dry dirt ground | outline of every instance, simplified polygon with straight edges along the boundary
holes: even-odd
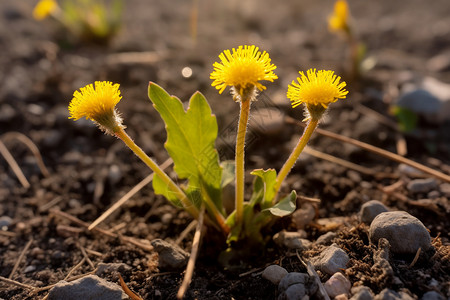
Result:
[[[285,95],[286,87],[300,71],[311,67],[332,69],[346,78],[348,56],[345,41],[327,31],[326,19],[332,9],[333,1],[215,1],[199,0],[197,37],[194,41],[189,29],[193,1],[160,1],[126,0],[123,28],[109,46],[72,45],[59,39],[52,22],[36,22],[31,17],[32,1],[0,1],[0,135],[30,183],[30,187],[23,187],[4,159],[0,157],[0,216],[3,223],[0,233],[0,276],[9,278],[20,254],[24,254],[10,279],[36,288],[51,285],[63,279],[87,255],[92,263],[84,262],[70,276],[88,273],[100,263],[124,263],[132,268],[120,272],[130,288],[145,299],[174,299],[184,272],[158,269],[155,252],[144,245],[156,238],[175,241],[192,220],[187,214],[174,208],[154,193],[148,184],[99,227],[108,232],[89,231],[73,217],[89,224],[116,201],[149,174],[149,170],[119,141],[104,135],[89,122],[68,120],[67,106],[74,90],[96,80],[110,80],[121,84],[123,99],[119,105],[130,134],[145,151],[161,163],[168,158],[163,146],[165,139],[164,125],[146,97],[148,81],[156,82],[185,101],[198,89],[208,98],[219,122],[219,150],[223,159],[231,158],[233,146],[229,128],[233,128],[239,109],[226,92],[219,96],[208,77],[220,51],[243,44],[254,44],[269,52],[279,77],[261,96],[254,111],[271,107],[273,112],[262,119],[263,130],[250,126],[253,138],[247,145],[247,171],[256,168],[280,168],[301,132],[301,128],[288,120],[302,120],[302,111],[291,109]],[[410,180],[431,176],[400,173],[398,163],[350,145],[316,134],[310,144],[316,149],[368,168],[373,172],[365,173],[307,155],[300,159],[288,180],[289,186],[301,195],[320,199],[315,220],[305,228],[311,242],[328,230],[338,233],[337,243],[351,258],[346,274],[352,283],[367,285],[375,294],[386,288],[405,292],[417,299],[432,288],[449,298],[450,262],[449,237],[450,213],[448,194],[444,194],[445,182],[438,180],[439,187],[433,193],[413,193],[405,187]],[[389,113],[403,83],[408,79],[428,76],[450,83],[450,4],[447,0],[425,1],[384,1],[349,1],[357,36],[366,44],[373,67],[357,81],[348,81],[349,98],[336,104],[320,127],[396,153],[398,141],[405,141],[409,158],[446,174],[450,174],[450,122],[433,122],[420,118],[416,131],[406,134],[395,129],[395,119]],[[296,256],[270,243],[235,272],[224,270],[216,258],[223,246],[206,236],[203,242],[194,277],[185,299],[276,299],[278,288],[259,276],[267,264],[280,264],[289,271],[304,272],[304,268]],[[395,280],[372,275],[370,267],[376,246],[369,244],[366,225],[360,224],[356,215],[361,205],[371,199],[380,200],[392,210],[404,210],[420,219],[429,230],[435,247],[410,266],[414,257],[392,256],[390,261],[395,273]],[[42,299],[48,291],[35,292],[31,289],[0,281],[0,299]],[[11,132],[18,132],[29,138],[37,147],[49,172],[46,177],[38,168],[35,156]],[[283,229],[297,231],[289,217],[279,221],[268,235]],[[190,252],[192,231],[179,243]],[[180,72],[185,66],[193,69],[192,77],[184,78]],[[104,275],[109,281],[118,282],[117,274]],[[314,255],[321,249],[313,248],[304,258]],[[426,285],[433,277],[438,286]],[[437,65],[432,63],[437,56],[443,62]],[[385,188],[397,183],[388,194]]]

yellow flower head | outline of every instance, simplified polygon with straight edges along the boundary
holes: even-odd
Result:
[[[293,107],[296,107],[302,103],[304,103],[308,106],[315,106],[320,105],[326,109],[330,103],[335,102],[339,99],[344,99],[349,92],[343,88],[346,86],[346,82],[340,82],[341,78],[333,73],[335,72],[322,70],[316,71],[316,69],[309,69],[306,76],[303,72],[299,72],[300,76],[297,78],[298,82],[293,81],[291,85],[288,86],[287,96],[290,100]]]
[[[334,32],[341,31],[348,32],[349,30],[348,21],[349,15],[349,11],[347,2],[344,0],[337,0],[334,7],[334,11],[332,15],[328,18],[328,23],[330,31]]]
[[[265,80],[272,82],[279,77],[272,72],[276,67],[271,61],[267,52],[261,53],[258,47],[253,45],[249,46],[245,45],[246,46],[239,46],[236,51],[233,47],[232,51],[228,50],[223,51],[219,56],[221,62],[215,62],[213,65],[214,69],[209,78],[214,80],[212,86],[219,90],[219,94],[223,92],[227,86],[233,87],[242,95],[243,90],[246,89],[256,87],[261,91],[267,88],[258,81]]]
[[[103,130],[112,134],[119,129],[124,127],[122,124],[122,120],[116,111],[115,107],[122,97],[120,96],[119,84],[113,84],[112,82],[104,81],[96,81],[94,85],[90,84],[73,93],[73,98],[69,105],[70,119],[77,120],[84,117],[93,121]]]
[[[33,15],[34,19],[38,20],[42,20],[44,19],[57,10],[58,6],[57,2],[54,0],[40,0],[35,7],[33,11]]]

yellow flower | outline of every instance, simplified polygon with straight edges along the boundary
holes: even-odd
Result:
[[[306,76],[303,72],[299,72],[300,76],[297,78],[298,82],[293,81],[291,85],[288,86],[287,96],[290,100],[293,107],[296,107],[302,103],[304,103],[308,106],[315,106],[320,105],[326,109],[330,103],[335,102],[339,99],[344,99],[349,92],[343,88],[346,86],[346,82],[340,82],[341,78],[333,73],[335,71],[330,71],[320,70],[316,72],[316,69],[309,69]]]
[[[73,93],[73,98],[69,105],[70,119],[77,120],[84,117],[93,121],[103,130],[112,134],[119,129],[124,127],[122,124],[122,120],[116,111],[115,107],[122,97],[120,96],[119,84],[113,84],[112,82],[104,81],[96,81],[94,85],[90,84]]]
[[[334,7],[334,11],[332,15],[329,17],[328,22],[329,27],[330,31],[334,32],[341,31],[348,32],[349,30],[348,21],[349,15],[349,11],[347,2],[344,0],[337,0]]]
[[[260,90],[267,88],[258,81],[265,80],[272,82],[279,77],[272,72],[276,67],[271,61],[267,52],[260,53],[258,46],[239,46],[236,51],[233,47],[232,52],[228,50],[223,51],[219,56],[221,63],[215,62],[213,65],[214,69],[209,78],[214,80],[212,86],[219,90],[219,94],[223,92],[227,86],[232,86],[242,95],[243,90],[256,87]]]
[[[58,5],[55,0],[40,0],[35,7],[33,11],[33,15],[34,19],[38,20],[42,20],[44,19],[57,10],[58,6]]]

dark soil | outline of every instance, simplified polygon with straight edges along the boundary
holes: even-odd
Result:
[[[192,1],[159,1],[127,0],[122,31],[108,46],[69,43],[58,34],[54,22],[36,22],[31,18],[32,3],[8,0],[0,2],[0,135],[30,183],[30,188],[23,187],[5,160],[0,158],[0,216],[9,216],[13,221],[0,230],[0,276],[8,277],[26,245],[31,243],[11,279],[37,288],[51,285],[63,279],[83,259],[85,248],[92,265],[85,261],[71,276],[89,273],[100,263],[125,263],[133,268],[120,273],[131,289],[145,299],[174,299],[185,272],[157,269],[157,255],[148,246],[151,240],[158,238],[175,241],[192,220],[187,214],[172,207],[148,185],[99,226],[113,234],[90,231],[62,212],[89,224],[149,174],[149,170],[120,141],[105,135],[89,121],[69,121],[67,107],[74,90],[96,80],[109,80],[121,84],[123,99],[118,107],[124,117],[129,135],[151,156],[161,163],[169,157],[163,147],[165,139],[164,125],[147,98],[148,81],[153,81],[186,102],[197,89],[206,96],[218,118],[220,135],[218,146],[223,160],[232,158],[233,143],[226,134],[235,126],[238,108],[227,93],[218,94],[208,77],[220,51],[244,44],[254,44],[269,52],[279,77],[260,97],[253,111],[271,106],[277,113],[300,120],[304,117],[300,109],[292,110],[285,96],[286,87],[296,76],[298,70],[306,70],[311,67],[333,69],[348,82],[349,98],[334,104],[321,128],[360,140],[393,152],[399,139],[405,139],[409,158],[445,173],[450,174],[450,123],[420,120],[418,130],[411,134],[403,134],[384,124],[372,114],[355,108],[362,104],[393,122],[389,109],[405,77],[431,76],[450,83],[450,64],[437,70],[429,67],[429,60],[438,55],[450,55],[450,6],[447,0],[425,1],[349,1],[357,34],[366,43],[369,55],[376,59],[375,67],[352,82],[347,73],[348,54],[343,40],[327,31],[326,17],[332,11],[333,1],[199,1],[198,34],[195,41],[189,31]],[[316,134],[310,143],[314,148],[376,171],[380,176],[365,174],[304,154],[293,170],[284,191],[295,189],[300,195],[320,199],[316,220],[305,228],[311,241],[330,230],[338,233],[337,244],[349,254],[351,260],[345,273],[354,285],[366,285],[376,294],[385,288],[406,292],[416,298],[433,289],[450,298],[450,203],[441,189],[424,194],[412,194],[405,186],[412,179],[430,177],[424,173],[417,176],[401,174],[397,163],[347,144]],[[290,271],[305,272],[297,256],[270,243],[247,260],[239,271],[225,271],[216,258],[222,247],[206,236],[186,299],[276,299],[278,288],[259,276],[266,265],[276,263]],[[361,205],[371,199],[380,200],[393,210],[404,210],[420,219],[430,231],[434,247],[410,267],[414,257],[392,256],[390,261],[395,273],[392,279],[371,269],[376,246],[369,243],[367,226],[358,221],[357,214]],[[280,168],[302,131],[301,127],[285,121],[281,130],[274,133],[250,126],[252,140],[247,143],[246,168]],[[37,292],[0,280],[0,299],[42,299],[48,291]],[[40,151],[51,175],[45,177],[39,170],[35,158],[26,147],[15,139],[6,139],[11,132],[19,132],[31,139]],[[279,221],[269,235],[282,229],[297,230],[288,217]],[[132,61],[118,61],[116,54],[146,52],[147,56],[131,55]],[[190,252],[193,231],[180,242],[182,247]],[[322,251],[319,245],[301,255],[306,259]],[[194,74],[184,79],[180,70],[189,66]],[[394,192],[387,193],[382,189],[400,181]],[[103,276],[118,283],[117,273]]]

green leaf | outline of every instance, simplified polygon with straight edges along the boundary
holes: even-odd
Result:
[[[222,169],[220,165],[217,151],[214,147],[218,132],[218,128],[216,117],[211,113],[211,109],[205,98],[201,93],[197,92],[191,97],[187,111],[184,110],[182,102],[178,98],[171,96],[159,86],[150,82],[148,91],[149,97],[158,112],[166,124],[167,138],[165,147],[174,162],[174,169],[180,179],[188,179],[189,183],[187,189],[188,190],[205,188],[211,198],[219,209],[222,210],[221,199],[221,185]]]
[[[223,188],[234,181],[235,179],[235,162],[231,160],[227,160],[229,161],[223,161],[221,164],[223,170],[221,182],[221,187]]]
[[[264,208],[269,207],[272,205],[273,200],[275,196],[275,191],[274,187],[276,182],[276,177],[277,175],[275,170],[273,169],[264,170],[262,169],[256,169],[251,172],[251,174],[257,176],[257,178],[261,178],[264,185],[264,199],[262,203],[262,207]],[[256,179],[255,178],[254,186],[258,183]]]
[[[175,193],[170,190],[164,182],[159,176],[155,174],[152,182],[153,188],[156,194],[161,195],[162,195],[176,206],[181,207],[183,207],[182,203],[180,202]]]
[[[289,195],[284,198],[275,205],[262,211],[262,212],[267,211],[269,211],[272,215],[280,217],[283,217],[293,213],[296,207],[296,201],[297,195],[295,191],[292,191]]]

